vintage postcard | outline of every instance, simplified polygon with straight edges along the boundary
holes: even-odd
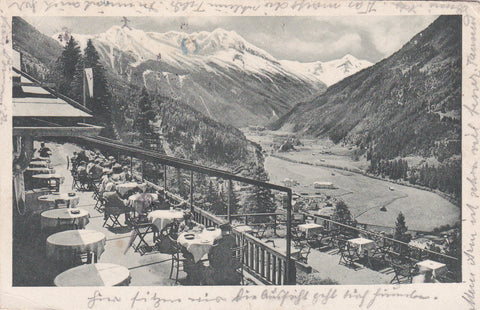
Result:
[[[479,36],[480,7],[477,2],[443,1],[327,1],[305,0],[245,1],[217,0],[98,0],[8,0],[1,2],[0,125],[2,131],[1,202],[0,309],[183,309],[187,308],[362,309],[477,309],[479,302],[478,286],[479,148],[480,114]]]

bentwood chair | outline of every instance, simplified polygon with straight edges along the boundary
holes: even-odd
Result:
[[[171,256],[171,268],[169,277],[171,280],[175,269],[175,284],[179,283],[178,282],[179,271],[184,271],[184,266],[187,259],[183,256],[181,244],[180,246],[177,242],[177,241],[170,236],[166,237],[169,238],[173,250]]]
[[[144,255],[145,253],[150,252],[152,247],[146,240],[147,235],[155,233],[154,226],[147,221],[139,219],[140,218],[136,218],[131,220],[132,227],[135,234],[135,238],[133,241],[133,247],[136,253],[137,251],[140,255]],[[135,244],[137,239],[140,240]]]
[[[360,256],[359,256],[356,248],[352,247],[348,241],[344,241],[339,243],[339,251],[340,255],[339,264],[343,262],[346,266],[350,267],[354,267],[356,262],[360,259]]]
[[[406,262],[402,263],[397,263],[393,261],[390,261],[390,266],[393,270],[394,272],[394,276],[390,282],[391,284],[395,281],[399,284],[403,281],[407,280],[407,283],[411,283],[414,275],[415,275],[415,266],[411,264]]]

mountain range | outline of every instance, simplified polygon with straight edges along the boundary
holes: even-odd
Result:
[[[328,88],[326,92],[312,99],[301,102],[271,125],[271,129],[280,129],[317,137],[326,136],[335,142],[343,141],[372,149],[382,158],[394,158],[398,156],[418,155],[425,157],[433,156],[443,159],[461,154],[462,44],[462,27],[461,16],[441,16],[427,28],[416,35],[399,50],[389,57],[344,79]]]
[[[359,60],[350,55],[334,61],[306,63],[282,60],[278,60],[267,52],[249,43],[235,32],[218,28],[211,32],[202,31],[188,34],[174,31],[163,33],[150,32],[118,26],[113,26],[105,32],[94,35],[59,33],[52,35],[54,39],[64,45],[72,35],[83,49],[90,38],[99,53],[104,64],[131,83],[145,86],[161,95],[171,97],[184,102],[213,119],[239,127],[250,125],[261,125],[276,119],[302,100],[323,92],[327,86],[372,64],[367,61]]]

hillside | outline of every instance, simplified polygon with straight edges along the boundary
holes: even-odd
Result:
[[[157,130],[164,138],[167,148],[171,149],[174,155],[210,165],[220,166],[245,164],[255,156],[250,156],[254,151],[242,132],[230,125],[224,125],[206,116],[180,101],[168,96],[156,95],[152,93],[152,100],[154,105]],[[13,42],[15,49],[21,51],[24,62],[28,58],[29,66],[23,69],[43,81],[48,81],[49,70],[53,70],[55,60],[61,55],[63,47],[54,40],[42,34],[22,19],[14,16],[13,21]],[[117,135],[125,142],[137,144],[139,133],[135,133],[132,125],[138,111],[138,103],[141,91],[140,86],[130,83],[107,67],[106,74],[110,91],[112,95],[112,114]],[[35,68],[42,68],[42,72]],[[224,154],[217,154],[221,150]]]
[[[22,59],[24,68],[21,68],[40,79],[45,79],[49,71],[49,67],[53,65],[54,61],[61,55],[62,49],[61,45],[56,40],[44,35],[25,21],[24,19],[17,17],[12,17],[12,40],[13,48],[22,51]]]
[[[364,150],[372,150],[379,158],[390,159],[400,156],[418,155],[424,157],[434,156],[441,161],[460,155],[461,149],[461,53],[462,23],[461,16],[441,16],[427,28],[415,36],[398,51],[389,57],[329,87],[325,93],[310,100],[298,104],[270,127],[316,137],[326,136],[336,143],[342,141],[355,144]]]

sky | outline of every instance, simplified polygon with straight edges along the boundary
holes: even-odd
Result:
[[[340,58],[347,54],[370,61],[374,63],[389,56],[400,48],[416,34],[424,29],[439,16],[426,15],[428,16],[353,16],[331,17],[184,17],[128,17],[130,27],[138,29],[155,32],[179,31],[189,33],[201,31],[211,31],[217,28],[221,28],[236,32],[249,42],[266,51],[278,59],[295,60],[303,62],[322,61],[327,61]],[[50,36],[67,29],[72,33],[83,34],[95,34],[104,32],[114,25],[122,25],[122,17],[38,17],[22,17],[43,33]]]

